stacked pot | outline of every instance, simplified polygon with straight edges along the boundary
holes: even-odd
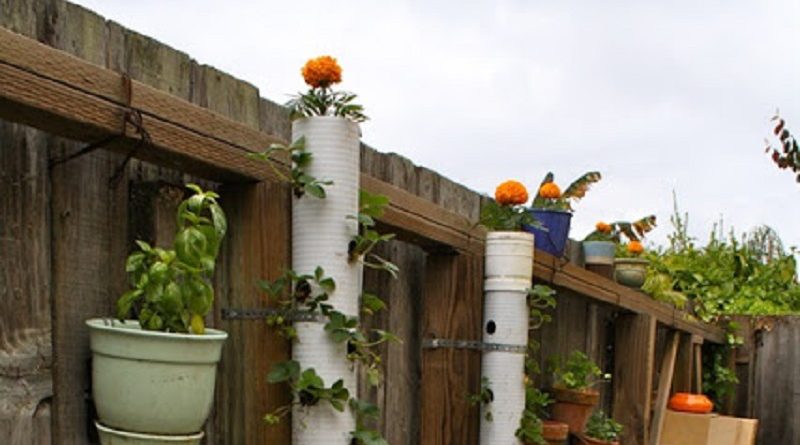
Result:
[[[358,232],[357,222],[353,217],[359,212],[360,132],[358,124],[340,117],[314,116],[293,121],[292,140],[305,137],[305,149],[314,157],[307,169],[308,174],[321,180],[331,180],[333,184],[326,187],[326,199],[320,199],[308,196],[294,199],[292,213],[292,267],[299,274],[313,274],[318,265],[324,269],[325,275],[334,279],[336,287],[328,302],[338,311],[348,316],[358,316],[362,270],[361,263],[349,261],[348,245]],[[346,343],[335,343],[324,329],[325,320],[295,322],[298,339],[293,346],[292,358],[300,363],[302,369],[313,368],[328,386],[341,378],[352,395],[356,390],[356,376],[354,368],[347,358]],[[350,411],[339,412],[325,403],[306,411],[295,410],[292,417],[292,443],[297,445],[349,444],[351,431],[355,430],[355,421]]]
[[[483,337],[484,343],[498,344],[509,346],[514,350],[485,350],[482,359],[482,376],[488,379],[494,396],[492,404],[482,406],[482,410],[491,409],[491,420],[487,420],[485,412],[481,414],[480,441],[481,445],[500,444],[520,444],[514,433],[519,427],[525,403],[524,372],[525,351],[528,343],[529,310],[527,304],[527,293],[531,286],[534,248],[534,236],[525,232],[488,232],[486,242],[485,273],[485,291]]]
[[[216,369],[227,333],[207,328],[203,335],[181,334],[141,330],[138,321],[121,322],[107,319],[91,319],[86,322],[90,332],[90,346],[93,354],[92,371],[93,397],[98,416],[97,428],[102,445],[120,445],[199,444],[203,436],[202,428],[212,408],[216,375]]]

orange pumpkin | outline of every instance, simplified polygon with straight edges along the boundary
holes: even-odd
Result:
[[[675,411],[703,414],[710,413],[713,408],[713,404],[708,397],[702,394],[681,393],[677,393],[670,398],[668,405],[669,408]]]

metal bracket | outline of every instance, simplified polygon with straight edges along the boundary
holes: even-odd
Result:
[[[516,345],[496,343],[485,343],[481,341],[432,338],[433,339],[424,339],[421,346],[426,349],[448,348],[477,350],[482,351],[493,351],[514,353],[523,354],[527,353],[528,348],[527,345]]]
[[[314,313],[303,311],[294,311],[287,313],[279,309],[273,308],[241,309],[243,308],[222,308],[221,313],[223,320],[262,320],[270,315],[285,314],[287,320],[294,321],[316,322],[325,323],[329,322],[327,317],[319,313]]]

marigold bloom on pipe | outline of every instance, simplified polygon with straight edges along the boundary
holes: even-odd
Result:
[[[561,191],[557,184],[551,182],[543,184],[540,188],[539,193],[543,198],[548,199],[557,199],[561,197]]]
[[[325,55],[307,61],[301,71],[303,78],[307,84],[314,88],[326,88],[333,84],[341,82],[342,78],[342,69],[335,58]]]
[[[528,201],[528,194],[527,190],[523,184],[514,180],[509,180],[502,183],[496,188],[495,195],[495,199],[499,205],[521,205]]]

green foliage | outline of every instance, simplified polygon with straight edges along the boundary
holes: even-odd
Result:
[[[646,234],[653,230],[656,226],[656,215],[649,215],[632,222],[620,221],[610,223],[611,231],[607,233],[596,230],[587,235],[584,241],[608,241],[616,243],[620,243],[623,235],[630,241],[640,241],[644,238]]]
[[[704,348],[702,360],[703,372],[702,379],[703,393],[708,396],[717,407],[724,406],[726,399],[735,393],[739,380],[734,369],[727,367],[727,358],[732,352],[732,348],[739,343],[738,339],[729,336],[729,344],[725,345],[715,345]]]
[[[486,421],[490,422],[494,421],[490,407],[494,399],[494,395],[491,387],[491,383],[488,377],[481,377],[480,388],[479,392],[476,394],[470,394],[466,397],[471,406],[482,405],[484,408],[484,417]]]
[[[299,275],[292,270],[287,270],[284,274],[274,281],[260,280],[259,285],[272,301],[276,303],[279,311],[273,314],[268,315],[266,320],[268,325],[277,328],[282,336],[288,339],[296,339],[296,332],[292,324],[291,315],[302,312],[323,314],[327,316],[333,308],[328,302],[331,293],[335,291],[336,285],[334,280],[330,277],[326,277],[323,269],[318,266],[313,275],[307,274]]]
[[[573,212],[572,204],[578,201],[584,197],[592,184],[599,182],[603,178],[599,172],[594,171],[585,173],[568,186],[563,192],[560,197],[555,199],[549,198],[544,198],[540,193],[541,185],[554,182],[554,176],[552,172],[548,172],[541,184],[533,201],[531,207],[539,209],[557,210]]]
[[[590,360],[586,354],[580,351],[573,351],[565,362],[560,358],[555,361],[554,368],[556,381],[554,386],[574,390],[584,390],[589,388],[599,382],[604,380],[602,371],[594,362]]]
[[[379,383],[381,377],[380,372],[381,357],[373,349],[379,345],[389,342],[401,342],[399,338],[390,332],[378,329],[367,331],[360,325],[358,318],[354,317],[349,317],[337,311],[330,311],[329,320],[325,326],[325,330],[330,334],[333,341],[340,343],[347,342],[347,359],[362,364],[369,384],[376,387]]]
[[[607,417],[601,409],[592,414],[587,423],[586,434],[589,437],[603,441],[610,442],[617,441],[623,430],[622,426],[611,418]]]
[[[514,434],[525,443],[544,444],[548,443],[543,439],[543,432],[542,419],[548,416],[547,407],[553,403],[553,399],[546,393],[537,388],[531,384],[526,384],[525,391],[525,408],[523,411],[520,426]]]
[[[537,329],[546,323],[551,321],[551,317],[545,310],[555,308],[556,304],[555,296],[557,292],[546,285],[537,284],[528,290],[528,295],[527,299],[529,310],[529,330]]]
[[[376,429],[370,427],[370,423],[376,422],[380,416],[380,411],[374,404],[357,399],[351,398],[349,403],[351,410],[354,414],[356,419],[356,429],[351,433],[353,440],[353,445],[388,445],[388,443]]]
[[[354,237],[349,246],[350,261],[362,260],[365,267],[385,271],[396,278],[399,268],[393,263],[372,252],[375,247],[381,243],[386,242],[394,238],[394,234],[380,234],[375,229],[376,224],[375,220],[383,215],[385,208],[389,203],[389,198],[383,195],[373,194],[361,189],[359,203],[359,213],[351,218],[357,220],[359,227],[359,232]]]
[[[126,263],[126,270],[130,278],[131,289],[122,295],[117,302],[117,317],[122,320],[128,317],[136,304],[140,303],[138,318],[143,329],[185,333],[190,331],[201,335],[204,331],[203,318],[212,307],[214,295],[211,281],[221,242],[227,230],[227,224],[223,210],[217,202],[218,195],[210,191],[204,191],[193,183],[186,186],[195,193],[180,204],[177,211],[177,231],[173,248],[169,250],[151,246],[143,241],[137,241],[138,249],[129,256]]]
[[[534,376],[540,373],[538,362],[534,359],[534,355],[540,346],[536,340],[529,338],[528,350],[525,359],[525,407],[523,411],[519,427],[514,434],[525,443],[546,444],[543,435],[542,419],[547,416],[547,408],[553,401],[548,394],[537,388],[534,384]],[[539,329],[543,324],[551,321],[551,317],[545,310],[555,308],[556,302],[556,291],[545,285],[536,284],[528,292],[528,302],[530,313],[529,330]]]
[[[687,303],[695,315],[704,321],[715,321],[726,315],[780,315],[800,312],[800,288],[796,276],[796,262],[794,256],[774,250],[766,257],[763,249],[753,249],[753,242],[740,242],[732,232],[726,239],[714,231],[705,247],[697,247],[693,239],[686,232],[686,218],[676,211],[672,218],[674,230],[669,237],[670,243],[668,248],[649,252],[645,257],[651,261],[647,279],[643,289],[655,298],[682,306]]]
[[[343,91],[334,91],[328,87],[319,87],[317,88],[310,88],[308,92],[293,97],[286,105],[290,110],[292,119],[315,116],[334,116],[343,117],[355,122],[363,122],[369,118],[363,113],[363,106],[352,103],[358,96],[352,93]]]
[[[328,388],[322,379],[313,368],[302,370],[299,363],[293,360],[276,363],[268,375],[267,379],[269,383],[288,383],[294,395],[293,401],[289,405],[283,406],[264,416],[264,421],[270,425],[276,424],[291,411],[291,406],[298,405],[308,408],[315,406],[322,402],[326,402],[337,411],[344,411],[345,405],[350,398],[349,391],[344,386],[343,380],[339,379]]]
[[[326,198],[326,192],[324,186],[331,185],[334,183],[328,180],[320,180],[310,175],[306,171],[312,160],[313,155],[305,150],[305,145],[306,141],[304,136],[296,140],[289,146],[277,143],[272,143],[267,150],[259,153],[252,153],[247,156],[267,162],[271,169],[279,176],[287,180],[291,183],[294,195],[299,198],[306,194],[322,199]],[[286,177],[284,173],[275,165],[274,157],[276,153],[287,153],[291,159],[292,165],[290,177]]]
[[[483,226],[490,231],[521,231],[524,226],[531,226],[546,230],[527,208],[523,206],[514,206],[500,205],[495,200],[490,200],[484,204],[481,210],[480,220],[479,224]]]

